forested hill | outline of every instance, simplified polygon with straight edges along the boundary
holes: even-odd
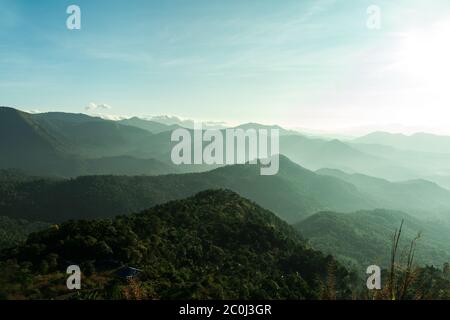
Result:
[[[119,214],[125,214],[139,211],[172,200],[181,199],[207,189],[230,189],[272,211],[287,222],[296,222],[309,215],[321,210],[351,211],[363,208],[372,208],[376,205],[361,195],[353,185],[333,177],[318,175],[292,162],[287,158],[280,155],[280,172],[273,176],[261,176],[259,165],[233,165],[202,173],[158,176],[86,176],[73,179],[57,181],[45,179],[15,184],[4,190],[0,189],[0,215],[39,221],[59,222],[71,219],[109,218]]]
[[[0,169],[20,169],[40,175],[51,175],[69,177],[90,174],[165,174],[178,172],[177,168],[167,161],[161,161],[157,159],[160,152],[165,153],[170,149],[170,136],[154,135],[149,131],[81,114],[55,113],[31,114],[10,108],[0,107]]]
[[[48,223],[36,222],[31,222],[21,219],[14,219],[2,216],[0,216],[0,250],[6,248],[11,247],[25,241],[27,237],[30,233],[46,229],[49,225]]]
[[[392,236],[403,220],[402,238],[399,244],[402,250],[409,247],[410,241],[420,234],[420,238],[417,242],[415,257],[415,262],[420,265],[433,265],[440,268],[446,263],[450,262],[450,236],[448,223],[436,223],[417,219],[405,213],[379,209],[371,211],[361,211],[350,213],[321,212],[313,215],[294,226],[306,238],[314,248],[326,253],[331,253],[342,262],[363,269],[369,265],[376,264],[388,268],[390,261],[390,251],[392,244]]]
[[[160,299],[310,299],[332,297],[349,298],[350,274],[330,256],[326,257],[321,253],[307,248],[294,229],[268,211],[230,191],[216,190],[202,192],[188,199],[175,201],[160,205],[138,214],[117,217],[112,220],[73,221],[31,235],[26,244],[2,253],[1,262],[16,260],[18,264],[17,268],[8,267],[16,272],[0,276],[6,293],[13,296],[23,274],[32,274],[33,281],[21,284],[29,289],[19,290],[28,294],[27,298],[53,298],[70,293],[65,287],[65,270],[69,264],[79,264],[85,273],[83,290],[78,295],[95,292],[97,298],[122,297],[127,284],[117,280],[111,270],[104,270],[104,261],[112,261],[141,269],[139,291],[145,298]],[[52,279],[53,287],[61,281],[59,289],[47,290],[48,283],[45,279]],[[103,280],[91,282],[92,277]]]

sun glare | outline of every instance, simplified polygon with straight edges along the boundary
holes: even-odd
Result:
[[[400,63],[404,68],[406,73],[430,85],[435,86],[442,87],[446,79],[448,79],[450,70],[450,18],[433,25],[429,28],[411,31],[407,33],[402,44]]]

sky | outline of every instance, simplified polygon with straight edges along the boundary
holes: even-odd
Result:
[[[322,131],[339,132],[382,130],[405,132],[422,131],[450,134],[450,8],[449,0],[361,0],[357,1],[339,0],[128,0],[39,0],[0,0],[0,104],[34,112],[60,111],[103,115],[108,117],[170,115],[202,121],[224,121],[230,124],[256,122]],[[67,7],[74,4],[81,8],[81,30],[71,30],[66,27]],[[380,29],[369,28],[366,21],[373,16],[366,10],[374,4],[380,11]]]

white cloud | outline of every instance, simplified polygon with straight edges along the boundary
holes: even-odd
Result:
[[[129,119],[130,117],[131,116],[120,115],[102,114],[94,114],[92,115],[101,118],[105,120],[119,121],[120,120]]]
[[[25,110],[25,112],[32,114],[38,114],[43,112],[37,109],[33,109],[31,110]]]
[[[113,108],[110,105],[102,103],[103,104],[99,104],[92,102],[87,106],[85,108],[86,111],[99,110],[109,110]]]

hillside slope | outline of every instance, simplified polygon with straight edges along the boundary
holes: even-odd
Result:
[[[180,171],[169,162],[159,160],[161,152],[165,154],[170,150],[170,137],[155,135],[145,130],[81,114],[60,113],[60,112],[37,114],[31,114],[0,106],[0,169],[19,169],[31,172],[36,175],[55,175],[69,177],[91,174],[124,174],[128,175],[145,174],[161,174],[174,173]]]
[[[18,245],[26,240],[28,235],[34,232],[40,231],[45,229],[49,227],[49,223],[34,222],[30,222],[25,220],[19,219],[13,219],[6,217],[0,216],[0,250]]]
[[[345,264],[363,269],[370,265],[374,264],[387,267],[390,260],[391,239],[395,231],[399,227],[403,219],[404,224],[400,246],[402,253],[408,245],[410,241],[421,232],[421,239],[417,242],[416,262],[422,265],[434,265],[441,268],[445,262],[450,262],[450,229],[449,225],[424,222],[402,212],[377,209],[372,211],[360,211],[348,214],[332,212],[321,212],[313,215],[294,226],[303,236],[307,238],[313,247],[326,253],[331,253]]]
[[[171,200],[180,199],[194,194],[200,191],[213,188],[225,188],[230,189],[256,202],[266,208],[273,211],[285,221],[296,222],[309,215],[321,210],[353,211],[362,208],[374,208],[374,206],[361,195],[353,185],[332,177],[318,175],[295,164],[284,157],[280,157],[280,172],[274,176],[261,176],[259,165],[241,165],[229,166],[203,173],[157,176],[87,176],[69,180],[53,181],[46,179],[17,184],[9,191],[0,192],[0,214],[18,218],[24,218],[40,221],[62,221],[70,219],[87,219],[109,217],[138,211]]]
[[[339,298],[350,298],[349,273],[330,256],[326,257],[319,252],[306,248],[294,230],[270,212],[230,191],[219,190],[202,192],[193,197],[160,205],[138,214],[118,217],[113,220],[78,221],[65,223],[55,228],[31,235],[25,245],[3,252],[0,256],[0,262],[13,257],[21,264],[30,266],[28,271],[17,270],[11,274],[0,274],[0,283],[4,283],[3,290],[8,294],[17,294],[17,287],[10,284],[23,272],[31,272],[35,276],[30,279],[52,278],[54,283],[59,282],[57,271],[64,271],[68,263],[78,264],[87,273],[82,290],[77,295],[83,297],[93,296],[94,291],[97,298],[122,298],[127,287],[126,283],[118,281],[105,265],[105,260],[142,269],[138,291],[143,297],[153,299],[314,299],[326,297],[327,277],[332,271],[335,285],[332,293]],[[28,290],[20,291],[27,298],[54,298],[71,293],[64,287],[55,287],[47,281],[32,280],[32,284],[27,283]],[[102,277],[102,281],[89,281],[89,275],[96,273],[97,278]]]
[[[441,187],[434,183],[423,180],[414,180],[398,182],[391,182],[386,180],[360,174],[348,174],[339,170],[327,169],[322,169],[315,172],[326,176],[332,176],[352,184],[362,193],[375,202],[381,208],[404,211],[417,217],[426,218],[450,218],[450,191]]]

